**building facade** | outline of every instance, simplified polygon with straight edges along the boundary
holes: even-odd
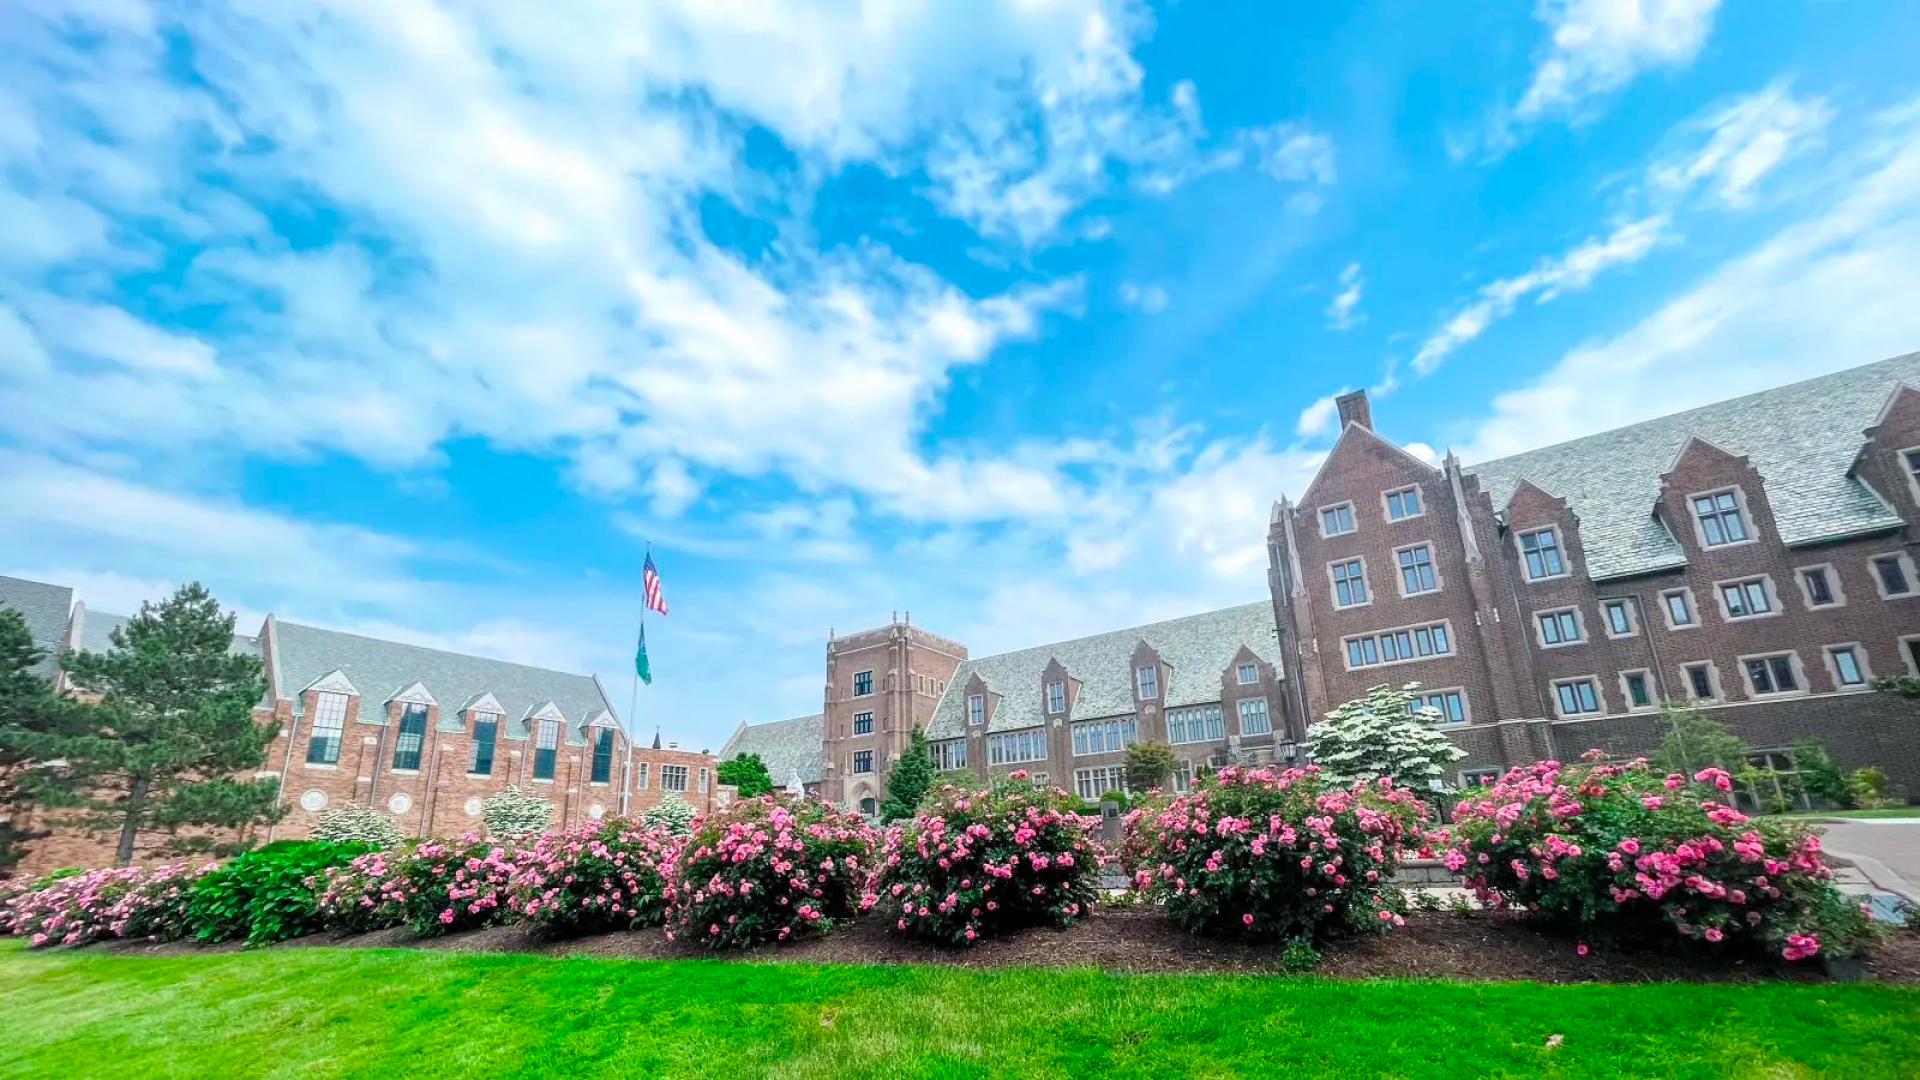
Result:
[[[673,795],[704,812],[727,804],[733,792],[718,783],[714,756],[654,740],[647,746],[631,740],[597,678],[387,641],[278,620],[269,614],[256,637],[235,636],[233,651],[261,658],[269,686],[255,718],[278,726],[257,777],[275,780],[286,815],[262,835],[265,840],[306,837],[326,809],[357,804],[389,813],[406,836],[452,836],[480,829],[484,798],[514,786],[552,802],[554,827],[572,827],[608,814],[637,812]],[[61,866],[110,864],[114,838],[61,830],[32,844],[21,871],[30,873]],[[108,649],[124,617],[91,611],[75,603],[54,651]],[[0,581],[0,598],[35,594]]]
[[[1844,764],[1878,764],[1909,789],[1920,788],[1920,738],[1910,702],[1870,691],[1875,676],[1920,673],[1920,531],[1920,353],[1468,467],[1450,456],[1436,468],[1376,434],[1364,392],[1339,399],[1342,435],[1300,500],[1276,503],[1269,532],[1271,589],[1286,666],[1299,688],[1303,714],[1315,717],[1381,683],[1418,683],[1423,700],[1440,710],[1448,732],[1468,753],[1459,780],[1473,780],[1509,765],[1596,748],[1624,757],[1658,745],[1662,703],[1692,703],[1721,719],[1759,751],[1783,751],[1797,736],[1818,735]]]
[[[825,798],[873,816],[884,799],[884,779],[892,764],[907,748],[913,729],[929,725],[939,701],[968,655],[966,646],[913,625],[909,618],[896,618],[886,626],[845,636],[829,635],[826,650],[820,789]],[[785,778],[775,776],[776,784],[785,784]]]

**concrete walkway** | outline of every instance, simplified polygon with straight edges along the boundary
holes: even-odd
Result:
[[[1920,817],[1892,819],[1836,819],[1820,824],[1823,850],[1850,863],[1873,889],[1896,895],[1920,905]],[[1839,883],[1850,891],[1859,891],[1856,875],[1841,874]]]

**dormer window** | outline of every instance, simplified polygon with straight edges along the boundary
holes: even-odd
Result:
[[[1710,547],[1727,545],[1746,541],[1749,537],[1737,495],[1733,489],[1694,497],[1692,502],[1703,545]]]
[[[556,769],[557,750],[560,736],[561,721],[549,719],[538,722],[533,769],[533,779],[550,781],[554,778]]]
[[[1355,531],[1355,524],[1352,503],[1343,503],[1321,509],[1320,516],[1323,536],[1330,537],[1348,534]]]
[[[499,714],[488,712],[474,712],[472,757],[468,771],[472,775],[491,775],[500,721]]]
[[[1136,682],[1138,698],[1143,701],[1156,700],[1159,696],[1158,670],[1156,665],[1145,665],[1138,668],[1136,672]]]
[[[1385,496],[1387,517],[1389,521],[1397,521],[1420,516],[1423,512],[1418,486],[1389,492]]]
[[[1258,682],[1258,669],[1256,664],[1250,663],[1244,663],[1237,666],[1237,680],[1240,685],[1249,685]]]
[[[429,709],[425,705],[409,703],[402,706],[397,736],[395,741],[392,767],[396,770],[417,771],[420,767],[422,750]]]
[[[985,696],[980,694],[974,694],[967,697],[967,713],[969,726],[982,726],[985,722]]]
[[[316,696],[307,760],[311,764],[334,764],[338,762],[349,695],[341,693],[320,692]]]
[[[1046,706],[1048,714],[1063,714],[1066,710],[1065,682],[1055,681],[1046,684]]]
[[[1526,576],[1529,580],[1540,580],[1562,576],[1566,573],[1556,529],[1550,527],[1521,534],[1519,540],[1525,566]]]
[[[615,740],[614,730],[608,728],[599,728],[595,733],[592,757],[590,782],[598,784],[610,783]]]

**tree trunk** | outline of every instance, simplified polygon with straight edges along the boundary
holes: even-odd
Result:
[[[147,776],[135,776],[130,786],[126,808],[126,813],[116,854],[116,866],[128,866],[134,853],[134,845],[143,813],[150,782]]]

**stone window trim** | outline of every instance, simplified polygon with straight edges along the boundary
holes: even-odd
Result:
[[[1803,603],[1808,610],[1828,610],[1847,606],[1847,597],[1841,577],[1832,562],[1797,566],[1793,572]],[[1823,575],[1832,600],[1823,604],[1815,603],[1808,577],[1816,573]]]
[[[874,714],[870,709],[853,713],[851,724],[851,736],[871,735],[874,731]]]
[[[1431,542],[1424,541],[1416,543],[1404,545],[1393,550],[1396,587],[1402,599],[1437,594],[1443,590],[1444,582],[1435,557],[1435,547]],[[1426,568],[1432,577],[1433,583],[1432,588],[1409,592],[1407,588],[1407,568],[1401,562],[1402,553],[1424,549],[1427,556]]]
[[[1805,669],[1797,650],[1776,650],[1767,652],[1740,655],[1735,658],[1746,696],[1752,700],[1771,700],[1807,696],[1809,689]],[[1787,658],[1796,685],[1788,690],[1775,689],[1763,692],[1756,690],[1748,666],[1750,661],[1771,661],[1779,658]]]
[[[1357,522],[1352,501],[1348,500],[1320,507],[1316,514],[1322,537],[1327,538],[1350,535],[1357,532]],[[1329,512],[1342,509],[1346,509],[1347,528],[1332,532],[1328,532]]]
[[[986,713],[986,702],[984,694],[969,694],[965,700],[969,727],[979,727],[984,726],[987,718]]]
[[[1920,677],[1920,634],[1903,636],[1898,639],[1900,653],[1910,676]]]
[[[1661,697],[1651,669],[1625,669],[1619,673],[1619,686],[1622,696],[1622,701],[1629,713],[1641,713],[1658,711]],[[1649,701],[1647,705],[1635,705],[1629,685],[1629,676],[1639,676],[1643,679]]]
[[[1916,506],[1920,506],[1920,445],[1898,449],[1895,455],[1896,462],[1906,482],[1909,493]]]
[[[1868,653],[1863,643],[1856,641],[1829,644],[1822,647],[1822,657],[1831,684],[1836,692],[1849,693],[1872,690],[1874,677]],[[1851,652],[1860,680],[1855,683],[1843,683],[1836,653]]]
[[[1162,700],[1160,663],[1156,662],[1138,666],[1134,671],[1135,678],[1136,700],[1145,702]]]
[[[853,751],[850,757],[849,772],[854,775],[868,775],[874,773],[874,754],[872,750]]]
[[[1742,486],[1736,485],[1729,487],[1720,487],[1688,494],[1685,500],[1687,518],[1691,524],[1696,545],[1702,550],[1718,551],[1752,544],[1758,541],[1757,530],[1747,497]],[[1736,515],[1744,536],[1737,540],[1724,540],[1718,543],[1709,543],[1703,519],[1696,506],[1697,499],[1713,499],[1726,494],[1733,494],[1735,506],[1731,512]]]
[[[873,671],[870,669],[854,673],[852,696],[856,698],[870,696],[874,693],[873,686]]]
[[[1682,664],[1680,668],[1680,674],[1687,701],[1725,702],[1725,695],[1717,662],[1709,661],[1693,661]],[[1696,669],[1704,671],[1712,697],[1700,698],[1695,691],[1692,672]]]
[[[1460,770],[1458,776],[1460,787],[1465,788],[1483,786],[1496,782],[1505,774],[1505,770],[1498,768],[1480,767]]]
[[[1243,663],[1236,665],[1236,679],[1237,685],[1252,685],[1259,682],[1259,672],[1257,663]]]
[[[1330,601],[1335,610],[1350,610],[1371,606],[1373,593],[1367,559],[1362,554],[1329,561],[1326,565]],[[1340,579],[1336,577],[1336,570],[1356,563],[1360,566],[1359,586],[1364,598],[1355,602],[1344,604],[1340,602],[1339,593]]]
[[[302,764],[304,771],[320,771],[335,772],[339,770],[340,766],[334,763],[326,763],[304,762]]]
[[[1584,610],[1578,605],[1535,611],[1532,622],[1536,644],[1541,650],[1556,649],[1588,644],[1589,636],[1584,621]],[[1546,628],[1550,621],[1557,627],[1563,625],[1560,617],[1569,614],[1573,617],[1575,636],[1565,637],[1556,642],[1548,642]]]
[[[1555,715],[1565,719],[1578,719],[1608,716],[1607,704],[1601,691],[1601,681],[1597,673],[1555,679],[1551,681],[1550,687]],[[1570,712],[1565,709],[1560,692],[1563,687],[1574,688],[1577,698],[1578,688],[1583,685],[1591,688],[1595,707],[1591,710],[1580,709]]]
[[[1242,736],[1254,736],[1271,734],[1273,730],[1267,701],[1265,697],[1256,696],[1238,699],[1235,703],[1234,713],[1236,726]],[[1247,731],[1246,724],[1249,719],[1255,719],[1266,724],[1265,730]]]
[[[1426,502],[1422,485],[1412,484],[1381,492],[1381,498],[1383,518],[1390,523],[1413,520],[1426,516]],[[1397,517],[1392,512],[1393,505],[1391,497],[1397,495],[1403,496],[1409,493],[1413,494],[1413,505],[1417,508],[1411,513],[1404,513]],[[1404,498],[1402,504],[1404,508]]]
[[[1542,582],[1562,579],[1571,576],[1571,562],[1562,532],[1558,525],[1549,525],[1536,528],[1514,531],[1513,536],[1515,551],[1519,559],[1522,579],[1528,582]],[[1545,572],[1537,576],[1533,575],[1527,557],[1525,543],[1529,538],[1547,536],[1551,543],[1542,546],[1551,548],[1559,567],[1557,571]],[[1545,571],[1545,555],[1542,560]]]
[[[1670,631],[1680,631],[1698,628],[1701,624],[1698,607],[1691,587],[1681,587],[1662,590],[1659,594],[1662,614]],[[1675,623],[1670,598],[1676,596],[1682,598],[1684,607],[1692,620],[1684,623]]]
[[[1641,632],[1637,599],[1630,597],[1609,597],[1600,599],[1600,607],[1604,632],[1609,639],[1619,639],[1637,636]],[[1617,610],[1624,614],[1626,630],[1617,630],[1612,613]]]
[[[1469,696],[1464,686],[1450,686],[1429,688],[1423,687],[1411,694],[1417,700],[1450,694],[1457,695],[1460,701],[1462,718],[1456,721],[1449,718],[1445,709],[1440,709],[1441,717],[1434,726],[1438,728],[1453,729],[1464,728],[1472,723],[1472,708]]]
[[[1066,686],[1064,681],[1053,681],[1046,683],[1044,689],[1046,712],[1050,715],[1064,714],[1067,710],[1067,701]]]
[[[1342,659],[1346,671],[1367,670],[1381,667],[1420,662],[1456,655],[1455,638],[1450,618],[1386,629],[1342,638]],[[1430,633],[1437,629],[1446,639],[1446,647],[1427,654],[1420,654],[1416,647],[1412,655],[1398,656],[1394,659],[1354,664],[1347,646],[1349,642],[1361,642],[1370,638],[1376,641],[1376,654],[1379,650],[1378,639],[1402,632],[1412,634],[1424,630]]]
[[[1867,567],[1879,597],[1883,600],[1902,600],[1920,597],[1920,577],[1916,577],[1915,563],[1911,554],[1903,549],[1870,555],[1867,559]],[[1906,592],[1889,593],[1879,563],[1887,559],[1897,559],[1907,585]]]
[[[1742,623],[1781,615],[1783,607],[1771,574],[1759,574],[1721,580],[1713,582],[1713,592],[1722,620],[1728,623]],[[1729,587],[1742,588],[1755,583],[1760,584],[1767,608],[1738,615],[1733,614],[1729,606],[1726,591]]]

